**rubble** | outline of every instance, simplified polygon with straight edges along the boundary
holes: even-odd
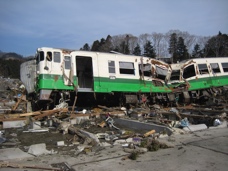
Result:
[[[63,101],[53,109],[48,110],[28,112],[27,107],[27,102],[23,86],[19,82],[16,84],[8,84],[8,86],[1,86],[0,103],[0,135],[0,148],[3,150],[10,146],[19,146],[27,154],[31,154],[34,156],[59,153],[70,152],[76,157],[83,153],[87,154],[99,147],[104,147],[121,146],[126,153],[131,153],[127,158],[135,158],[140,154],[150,151],[155,151],[161,148],[168,148],[174,146],[165,144],[162,140],[166,137],[170,142],[175,141],[171,134],[184,134],[210,128],[222,127],[227,127],[227,106],[216,108],[203,107],[192,104],[181,107],[170,107],[165,108],[161,105],[155,104],[152,106],[131,106],[129,110],[124,107],[108,107],[99,105],[95,108],[91,109],[85,107],[81,110],[76,109],[74,110]]]

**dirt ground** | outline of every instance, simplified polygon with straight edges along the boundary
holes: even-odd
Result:
[[[140,154],[136,160],[131,160],[125,157],[130,154],[125,152],[123,147],[119,146],[112,146],[100,148],[99,150],[93,151],[86,153],[85,152],[78,155],[73,155],[73,151],[75,151],[75,146],[71,147],[57,147],[51,140],[65,140],[72,137],[72,135],[64,135],[58,132],[41,133],[22,133],[21,130],[10,129],[6,130],[6,134],[13,134],[12,138],[16,137],[13,133],[17,134],[22,143],[18,146],[22,148],[22,144],[26,142],[26,145],[32,144],[32,137],[36,136],[36,141],[40,138],[46,138],[47,148],[53,147],[60,152],[50,155],[43,155],[35,157],[25,158],[10,160],[8,162],[16,164],[20,166],[37,166],[47,168],[53,167],[62,168],[63,171],[72,171],[76,170],[91,171],[143,171],[154,170],[152,171],[166,170],[171,171],[182,170],[193,171],[191,170],[206,171],[223,170],[225,171],[228,166],[226,161],[227,159],[227,141],[228,143],[227,126],[226,128],[216,129],[209,129],[202,131],[191,133],[174,135],[172,141],[170,143],[174,145],[172,148],[162,149],[155,152],[149,152],[142,154]],[[0,168],[3,171],[40,171],[46,169],[16,168],[11,168]],[[70,166],[63,168],[61,164]],[[50,134],[50,138],[46,136]],[[27,136],[28,140],[25,140]],[[41,139],[40,142],[44,142]]]

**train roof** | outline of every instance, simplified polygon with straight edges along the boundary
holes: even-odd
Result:
[[[190,61],[198,62],[196,61],[201,62],[208,60],[206,61],[214,61],[216,58],[216,61],[228,61],[228,57],[209,57],[207,58],[194,58],[186,60],[181,61],[180,63],[186,63]]]
[[[127,54],[120,53],[115,51],[105,52],[93,51],[77,50],[64,48],[60,48],[46,47],[41,47],[36,49],[38,50],[36,51],[47,50],[58,50],[67,52],[71,53],[72,52],[78,52],[82,53],[84,52],[90,54],[88,53],[92,54],[96,53],[97,54],[101,54],[116,55],[120,55],[132,57],[139,57],[148,58],[150,57],[142,56],[138,56],[130,54],[129,55]]]

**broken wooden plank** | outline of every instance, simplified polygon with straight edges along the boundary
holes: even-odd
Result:
[[[58,171],[62,171],[62,169],[60,168],[43,167],[34,165],[26,165],[13,163],[5,162],[0,162],[0,168],[8,168],[6,167],[15,168],[21,168],[19,169],[24,168],[36,169],[49,170]]]
[[[56,109],[52,110],[40,111],[33,112],[20,114],[6,114],[2,115],[5,117],[0,119],[4,119],[2,120],[7,119],[9,119],[10,121],[10,119],[23,117],[30,116],[34,116],[38,115],[40,116],[36,118],[38,118],[50,115],[53,113],[56,113],[61,111],[62,112],[66,112],[68,111],[67,107],[66,109]]]
[[[151,130],[151,131],[145,133],[144,136],[145,137],[147,137],[155,133],[156,131],[155,130]]]
[[[18,101],[17,99],[17,102],[13,108],[12,109],[12,110],[16,110],[18,106],[23,99],[24,95],[25,96],[24,92],[20,97]]]
[[[34,118],[35,120],[40,119],[46,116],[49,116],[55,114],[59,112],[68,112],[68,108],[65,108],[61,109],[55,109],[46,111],[42,111],[42,114],[38,115],[37,114]]]
[[[25,118],[0,118],[0,122],[9,121],[13,121],[26,120]]]
[[[112,111],[114,110],[105,106],[99,105],[98,106],[99,108],[104,109],[108,111]]]

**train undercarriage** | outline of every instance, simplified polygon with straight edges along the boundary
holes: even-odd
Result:
[[[96,107],[97,105],[101,105],[109,107],[129,107],[129,105],[138,106],[149,107],[152,105],[157,104],[166,107],[184,106],[192,103],[200,105],[205,105],[209,104],[218,105],[226,104],[228,100],[228,86],[223,86],[225,87],[221,87],[206,89],[190,91],[183,91],[168,93],[144,93],[140,92],[136,93],[125,93],[121,92],[103,93],[86,92],[62,91],[56,91],[58,90],[52,91],[49,100],[37,100],[35,95],[30,95],[30,100],[32,103],[32,111],[43,109],[43,110],[48,109],[58,108],[65,107],[75,107],[73,108],[82,107],[80,108],[87,107]]]

